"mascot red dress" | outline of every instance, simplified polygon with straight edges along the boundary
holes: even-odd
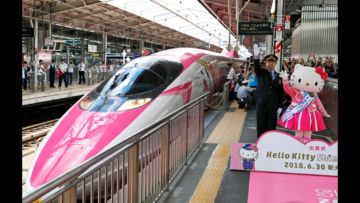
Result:
[[[322,67],[312,68],[314,67],[308,67],[297,64],[291,77],[289,82],[287,73],[282,71],[280,74],[283,80],[283,87],[285,92],[292,98],[292,102],[290,105],[278,121],[281,126],[295,131],[295,138],[305,143],[311,140],[311,135],[313,131],[320,131],[326,129],[322,116],[331,117],[324,108],[322,103],[317,94],[319,92],[323,89],[324,83],[327,77],[327,74]]]

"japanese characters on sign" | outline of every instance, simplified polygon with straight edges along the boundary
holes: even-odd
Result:
[[[271,23],[269,22],[239,22],[239,35],[272,35],[273,33],[273,31],[271,27]]]

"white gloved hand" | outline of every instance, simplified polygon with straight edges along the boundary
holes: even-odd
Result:
[[[329,115],[327,115],[324,117],[330,118],[332,116],[328,114]]]
[[[278,120],[282,111],[282,108],[278,108],[277,113],[277,114]]]
[[[284,80],[288,80],[288,76],[289,74],[285,71],[281,71],[279,76]]]

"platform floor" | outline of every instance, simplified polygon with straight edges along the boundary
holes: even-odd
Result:
[[[22,106],[30,105],[43,102],[47,102],[55,100],[63,99],[71,97],[80,96],[81,96],[92,90],[97,84],[93,85],[88,85],[80,84],[82,85],[75,83],[77,84],[70,85],[66,88],[63,83],[62,87],[58,87],[55,84],[56,88],[51,88],[47,87],[45,91],[41,91],[37,90],[33,93],[31,89],[24,90],[22,92]]]

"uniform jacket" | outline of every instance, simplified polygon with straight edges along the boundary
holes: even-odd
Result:
[[[284,92],[281,78],[277,72],[275,72],[275,78],[276,79],[272,80],[271,72],[264,68],[261,68],[261,64],[260,64],[259,60],[254,60],[254,65],[255,71],[258,81],[255,97],[256,99],[256,104],[262,106],[266,104],[266,105],[275,109],[280,108],[278,107],[283,107],[284,96]]]

